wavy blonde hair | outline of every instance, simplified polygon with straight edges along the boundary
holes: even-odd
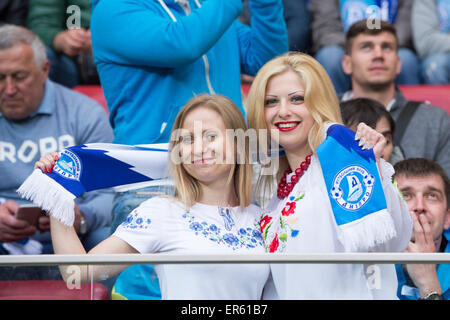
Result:
[[[219,95],[202,94],[189,100],[178,113],[173,125],[169,150],[170,154],[179,152],[177,146],[180,142],[180,138],[179,133],[182,128],[184,121],[188,113],[198,107],[205,107],[218,113],[223,121],[226,129],[232,129],[232,131],[241,130],[246,131],[247,127],[243,116],[241,112],[235,104],[225,96]],[[234,163],[227,183],[234,183],[234,188],[239,204],[243,208],[251,204],[252,196],[252,168],[250,162],[249,147],[247,142],[244,148],[237,148],[237,137],[233,135],[234,143]],[[188,208],[198,201],[201,194],[201,187],[199,182],[187,172],[182,164],[170,161],[169,166],[169,170],[175,182],[176,188],[175,197],[187,206]],[[237,156],[241,161],[237,162]],[[227,135],[226,139],[231,138]]]
[[[324,68],[313,58],[306,54],[295,52],[291,52],[277,57],[269,61],[260,69],[253,82],[247,100],[248,106],[247,115],[249,128],[258,130],[265,129],[269,132],[266,123],[264,108],[265,104],[265,98],[267,85],[271,78],[277,75],[283,74],[289,70],[294,71],[298,76],[305,89],[304,102],[315,121],[308,135],[308,143],[314,154],[316,149],[325,138],[324,126],[328,123],[332,122],[342,124],[342,120],[339,106],[339,102],[336,92],[328,75]],[[281,179],[281,175],[289,166],[286,157],[281,157],[279,163],[278,171],[273,173],[277,175],[277,180]],[[272,191],[271,180],[266,177],[257,181],[260,188],[262,183]]]

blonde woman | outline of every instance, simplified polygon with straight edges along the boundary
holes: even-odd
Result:
[[[251,254],[265,252],[259,228],[259,223],[262,212],[260,208],[251,204],[251,167],[245,154],[247,147],[238,149],[236,136],[228,134],[240,129],[246,131],[246,125],[242,115],[237,107],[229,99],[222,96],[201,95],[190,100],[180,111],[175,121],[170,145],[171,153],[170,167],[176,186],[176,197],[155,197],[144,202],[130,214],[113,235],[92,249],[89,253],[175,253],[196,254],[201,253],[222,254],[238,252]],[[159,280],[163,299],[260,299],[266,282],[269,276],[269,266],[265,264],[231,265],[210,264],[206,265],[156,265],[155,269]],[[68,228],[51,217],[51,233],[55,253],[60,254],[64,253],[81,254],[85,252],[73,227]],[[111,276],[121,271],[125,267],[93,266],[94,277],[104,274]],[[44,170],[52,167],[54,161],[51,155],[41,159],[36,166]],[[244,152],[240,155],[241,163],[236,162],[238,152]],[[62,266],[61,271],[66,278],[66,267]],[[83,272],[84,278],[89,279],[86,268]]]
[[[263,195],[268,192],[275,194],[266,209],[261,221],[261,228],[267,251],[275,253],[329,253],[349,251],[340,237],[325,183],[321,165],[327,165],[317,159],[316,149],[324,140],[330,125],[342,123],[335,91],[327,74],[320,64],[310,56],[298,53],[289,53],[269,61],[258,73],[252,85],[248,99],[248,121],[250,129],[265,130],[278,133],[271,136],[283,149],[285,155],[279,158],[279,169],[272,173],[277,176],[278,186],[270,185],[273,180],[271,175],[260,176],[257,194]],[[394,265],[369,266],[357,264],[273,264],[270,269],[280,299],[395,299],[397,282]],[[401,251],[406,248],[411,231],[411,222],[407,208],[396,189],[391,183],[392,167],[380,158],[386,142],[383,136],[364,124],[358,124],[356,139],[360,139],[362,149],[373,149],[381,176],[388,209],[396,235],[389,240],[373,247],[368,251]],[[333,157],[326,161],[335,161]]]

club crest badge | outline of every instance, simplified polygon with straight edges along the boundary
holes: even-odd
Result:
[[[353,211],[359,210],[363,206],[364,206],[371,197],[375,180],[374,176],[369,173],[366,169],[358,165],[352,165],[343,169],[334,177],[332,190],[330,190],[331,196],[339,205],[341,207],[346,210]]]
[[[81,170],[81,163],[78,157],[72,152],[66,149],[62,153],[58,161],[56,162],[53,170],[57,173],[65,178],[71,179],[79,181]]]

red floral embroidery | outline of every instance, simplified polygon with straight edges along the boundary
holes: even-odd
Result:
[[[269,246],[269,253],[271,253],[275,252],[278,248],[279,245],[278,234],[275,234],[275,236],[272,242]]]
[[[283,216],[287,216],[294,213],[295,211],[296,206],[296,202],[292,201],[294,202],[287,202],[285,208],[283,208],[282,213]]]
[[[265,216],[261,218],[260,223],[260,229],[261,233],[263,233],[265,228],[269,224],[272,219],[273,218],[269,216]]]

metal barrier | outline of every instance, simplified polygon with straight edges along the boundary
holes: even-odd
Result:
[[[94,265],[99,264],[183,264],[238,263],[304,263],[319,264],[325,263],[332,264],[346,264],[350,263],[363,264],[407,264],[411,263],[442,264],[450,263],[450,254],[444,253],[378,253],[319,253],[297,254],[224,254],[219,255],[211,254],[172,254],[168,253],[150,254],[111,254],[57,255],[18,255],[0,256],[0,266],[53,265],[81,264],[83,265],[90,264]]]

